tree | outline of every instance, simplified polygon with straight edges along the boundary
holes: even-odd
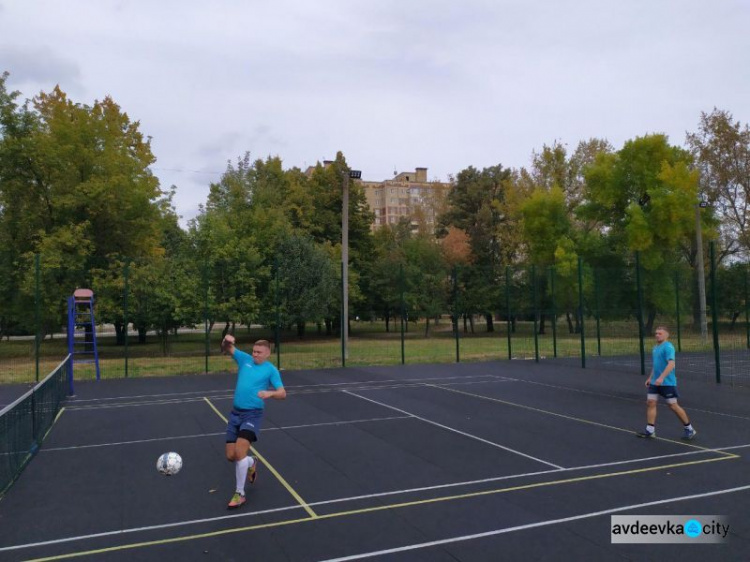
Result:
[[[696,166],[700,171],[700,189],[712,206],[708,209],[717,214],[721,239],[722,257],[737,254],[747,259],[750,255],[750,127],[735,120],[729,112],[715,108],[710,114],[702,112],[697,133],[687,133],[687,143],[694,157]]]
[[[150,148],[150,141],[109,96],[89,106],[73,103],[58,86],[49,93],[41,93],[30,102],[20,107],[14,102],[19,94],[6,92],[5,83],[8,75],[4,74],[0,86],[0,115],[2,130],[0,148],[0,240],[11,248],[12,256],[6,263],[13,263],[19,272],[9,280],[11,289],[25,291],[26,298],[33,298],[34,253],[41,254],[49,330],[63,322],[65,298],[78,286],[85,286],[91,282],[91,270],[105,266],[107,262],[127,256],[134,258],[159,256],[163,252],[160,244],[161,192],[158,181],[147,168],[155,161]]]
[[[335,265],[326,251],[307,236],[292,235],[281,240],[276,248],[281,299],[281,316],[283,325],[296,324],[298,337],[304,337],[307,322],[319,323],[331,318],[336,307],[336,298],[339,284]]]
[[[680,245],[695,233],[694,210],[697,199],[698,173],[691,169],[692,158],[686,150],[669,145],[666,135],[654,134],[628,141],[616,154],[604,153],[598,155],[595,164],[587,169],[586,178],[585,202],[579,209],[579,216],[601,225],[598,233],[605,241],[604,245],[590,245],[602,253],[591,257],[591,262],[623,267],[626,263],[622,257],[639,251],[644,272],[645,304],[648,313],[647,330],[651,330],[657,310],[663,310],[670,306],[670,283],[663,281],[671,278],[672,267],[680,260]]]

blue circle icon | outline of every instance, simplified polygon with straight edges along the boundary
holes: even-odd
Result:
[[[691,519],[686,522],[684,526],[684,531],[687,536],[694,538],[702,534],[702,526],[700,522],[695,519]]]

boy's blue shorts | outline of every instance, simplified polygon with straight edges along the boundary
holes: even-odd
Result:
[[[676,402],[679,396],[676,386],[667,386],[663,385],[659,386],[650,383],[647,393],[647,398],[654,400],[658,399],[658,396],[662,396],[668,404]]]
[[[226,434],[226,443],[236,443],[238,438],[244,438],[251,442],[257,441],[259,436],[261,427],[264,409],[247,409],[233,408],[230,414]]]

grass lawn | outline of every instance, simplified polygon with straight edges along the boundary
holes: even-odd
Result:
[[[143,345],[132,335],[126,352],[125,346],[116,344],[113,334],[98,334],[101,377],[109,379],[130,376],[153,376],[195,374],[231,370],[232,361],[219,353],[220,331],[215,330],[210,335],[207,358],[205,334],[200,331],[171,335],[165,340],[151,334]],[[461,361],[477,361],[497,359],[534,359],[538,350],[540,358],[581,357],[581,334],[570,334],[567,325],[560,321],[554,336],[548,321],[544,335],[539,333],[535,343],[533,323],[519,321],[508,342],[506,322],[495,322],[495,332],[488,333],[484,324],[476,324],[473,333],[462,325],[458,340],[458,353]],[[346,366],[388,365],[402,363],[402,344],[399,322],[393,322],[388,333],[383,322],[352,322]],[[307,369],[342,366],[342,348],[339,336],[324,336],[313,324],[301,340],[292,332],[281,333],[280,361],[274,349],[272,360],[284,369]],[[449,320],[443,319],[437,324],[431,322],[430,333],[426,335],[424,322],[409,324],[403,343],[404,363],[456,362],[456,339]],[[584,333],[586,356],[639,356],[640,350],[637,325],[633,322],[601,322],[598,330],[594,321],[587,321]],[[26,383],[35,381],[37,369],[34,340],[26,339],[0,341],[0,383]],[[68,352],[63,335],[41,342],[39,353],[39,379],[50,372]],[[711,332],[705,343],[694,330],[683,328],[679,337],[673,333],[671,339],[682,352],[701,352],[711,355],[713,348]],[[720,348],[725,349],[747,349],[745,326],[737,326],[734,331],[721,324]],[[236,334],[241,350],[257,339],[273,339],[273,330],[240,328]],[[95,378],[93,365],[76,365],[75,377],[79,380]],[[645,353],[650,353],[652,338],[644,337]]]

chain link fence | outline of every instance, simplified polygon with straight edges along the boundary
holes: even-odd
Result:
[[[234,263],[204,265],[125,260],[85,271],[34,256],[10,256],[0,252],[0,259],[13,262],[16,277],[7,280],[0,299],[0,384],[37,383],[69,353],[66,335],[66,300],[77,287],[91,288],[95,296],[96,338],[102,378],[200,374],[230,370],[232,366],[218,346],[225,333],[234,333],[241,349],[262,338],[272,342],[275,362],[284,370],[417,363],[498,360],[554,361],[589,369],[605,369],[645,375],[649,372],[654,328],[665,325],[678,352],[677,376],[726,384],[750,384],[750,319],[748,313],[748,264],[735,263],[718,267],[712,246],[706,274],[704,307],[695,269],[682,264],[647,270],[635,255],[616,268],[587,263],[483,268],[469,265],[426,269],[407,263],[379,272],[362,273],[350,291],[348,335],[342,329],[342,271],[320,271],[312,278],[275,262],[272,266],[252,268]],[[74,365],[76,380],[95,378],[94,365]]]

